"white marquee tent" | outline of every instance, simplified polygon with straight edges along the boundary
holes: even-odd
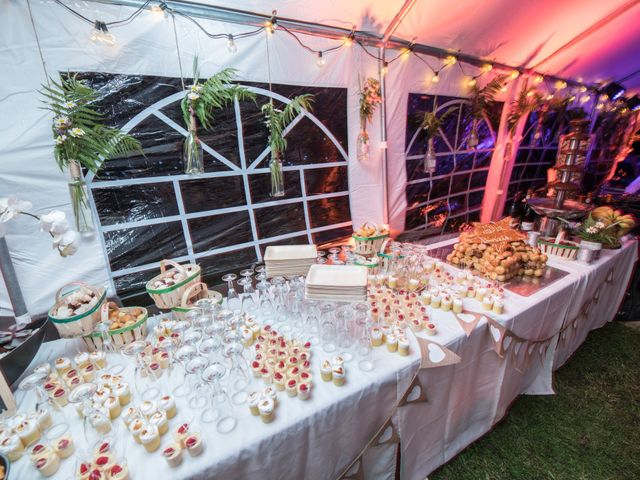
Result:
[[[467,91],[464,85],[465,75],[477,75],[478,67],[470,64],[444,70],[439,83],[430,82],[431,72],[425,62],[437,69],[442,65],[441,57],[408,55],[390,63],[386,77],[386,123],[378,110],[370,127],[371,151],[368,162],[357,162],[355,145],[358,132],[358,88],[364,77],[378,77],[382,64],[376,57],[396,58],[401,45],[436,47],[458,55],[469,55],[490,61],[594,85],[615,80],[622,82],[630,93],[640,89],[640,58],[635,50],[640,43],[640,0],[534,0],[436,1],[418,0],[316,1],[276,0],[269,2],[255,0],[167,2],[173,9],[187,8],[209,32],[239,34],[255,29],[261,22],[275,11],[282,25],[287,25],[310,49],[323,50],[336,46],[354,25],[358,38],[367,39],[367,51],[356,44],[324,54],[325,66],[318,68],[317,55],[303,48],[295,38],[278,30],[268,38],[258,35],[236,40],[238,51],[234,55],[225,49],[225,40],[210,39],[188,19],[177,15],[174,24],[171,17],[145,10],[132,20],[111,29],[118,42],[112,47],[89,42],[91,26],[65,8],[64,4],[92,20],[112,21],[126,18],[145,2],[139,0],[88,1],[70,0],[0,0],[0,25],[2,80],[0,87],[0,196],[14,195],[31,202],[38,213],[57,208],[71,214],[66,175],[54,163],[50,113],[41,109],[37,90],[46,82],[45,71],[53,78],[62,72],[99,72],[176,78],[189,71],[193,55],[199,55],[203,77],[230,65],[237,69],[239,81],[347,89],[348,160],[349,202],[353,226],[368,221],[390,224],[394,233],[405,230],[406,195],[406,136],[407,100],[409,93],[464,97]],[[58,287],[73,280],[113,287],[102,231],[83,239],[80,249],[73,257],[61,258],[30,218],[19,218],[10,224],[6,237],[28,307],[32,315],[47,310]],[[504,189],[495,155],[487,179],[489,193]],[[526,80],[522,74],[503,95],[506,102],[514,98]],[[6,289],[0,289],[0,314],[12,311]],[[485,196],[482,217],[490,218],[496,196]],[[382,50],[382,39],[390,39],[389,48]],[[233,248],[220,252],[233,256]],[[253,15],[224,10],[233,8]],[[160,2],[146,2],[149,8]]]

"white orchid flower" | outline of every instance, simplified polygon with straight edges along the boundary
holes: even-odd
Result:
[[[62,257],[66,257],[74,254],[78,249],[78,234],[73,230],[69,229],[63,233],[58,235],[54,235],[53,240],[53,248],[57,248],[59,252]]]
[[[10,195],[12,196],[0,198],[0,223],[4,223],[9,221],[14,218],[19,214],[26,211],[31,209],[32,205],[31,202],[19,200],[15,195]]]
[[[55,236],[64,234],[69,228],[69,224],[67,220],[64,212],[57,210],[53,210],[48,213],[41,216],[40,219],[40,227],[41,231],[48,232]]]

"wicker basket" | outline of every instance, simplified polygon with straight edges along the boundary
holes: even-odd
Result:
[[[567,242],[571,245],[554,243],[554,241],[550,239],[538,239],[538,246],[544,254],[567,260],[575,260],[577,256],[580,247],[576,242]]]
[[[353,232],[352,236],[355,242],[355,246],[354,253],[362,255],[374,255],[381,250],[380,249],[385,239],[389,237],[389,233],[381,234],[368,237],[362,237]],[[368,225],[374,227],[376,231],[379,231],[377,225],[367,222],[362,226],[365,227]]]
[[[379,258],[379,263],[381,271],[388,271],[389,265],[393,258],[393,255],[389,253],[386,253],[386,247],[389,242],[388,240],[384,240],[381,245],[379,251],[376,253]],[[401,254],[398,258],[405,258]]]
[[[160,265],[161,273],[146,283],[146,290],[153,300],[156,306],[160,309],[170,309],[179,306],[184,292],[192,284],[200,282],[201,276],[201,270],[200,266],[193,264],[184,265],[184,266],[170,260],[161,260]],[[157,289],[152,287],[154,282],[165,277],[168,271],[165,265],[169,265],[183,273],[186,278],[174,285],[168,287]]]
[[[109,309],[110,305],[121,311],[141,310],[141,318],[132,325],[125,327],[108,331],[113,344],[118,351],[123,346],[134,341],[146,338],[146,324],[148,317],[148,313],[146,309],[142,307],[127,307],[119,308],[114,302],[106,302],[101,309],[102,322],[108,321]],[[90,351],[100,350],[102,346],[102,334],[99,332],[94,332],[89,335],[83,336],[83,340]]]
[[[48,315],[49,319],[55,326],[61,338],[68,338],[86,335],[93,332],[94,325],[100,321],[101,310],[106,298],[106,292],[104,288],[98,289],[89,285],[79,282],[72,282],[60,288],[56,293],[56,301],[54,306],[49,310]],[[59,318],[54,315],[58,308],[65,303],[64,297],[71,292],[64,295],[61,293],[70,286],[74,286],[83,287],[92,292],[99,300],[87,311],[69,318]]]
[[[184,292],[181,300],[180,305],[172,308],[173,316],[178,320],[186,320],[186,314],[194,308],[194,303],[201,299],[209,299],[219,304],[222,304],[223,298],[222,294],[216,291],[212,291],[208,290],[208,286],[203,282],[198,282],[190,285]]]

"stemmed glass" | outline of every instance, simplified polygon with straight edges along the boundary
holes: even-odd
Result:
[[[211,407],[204,410],[201,415],[201,420],[206,423],[217,421],[216,428],[219,433],[229,433],[234,429],[237,423],[236,419],[232,415],[232,406],[226,391],[220,386],[220,381],[226,372],[225,366],[218,362],[214,362],[205,369],[202,373],[202,379],[211,386]]]
[[[111,335],[109,334],[110,328],[112,322],[108,319],[108,315],[102,315],[100,320],[95,326],[93,332],[99,334],[101,341],[100,350],[106,354],[107,353],[115,352],[116,350],[114,345],[112,341]]]
[[[239,296],[236,290],[233,282],[237,279],[237,275],[233,273],[228,273],[223,276],[222,280],[227,282],[228,286],[227,297],[227,308],[236,311],[241,309],[241,304]]]
[[[321,314],[320,317],[321,325],[320,329],[322,346],[323,350],[328,353],[334,352],[336,348],[335,338],[336,334],[336,327],[333,319],[333,315],[335,308],[335,304],[328,302],[321,304],[320,309]]]
[[[242,303],[242,311],[250,314],[254,313],[257,309],[255,298],[255,291],[251,277],[252,270],[244,270],[241,272],[251,272],[248,276],[244,275],[242,279],[238,281],[238,284],[243,286]]]
[[[93,409],[92,398],[98,387],[95,383],[90,382],[88,383],[80,384],[69,393],[68,400],[78,411],[82,412],[83,420],[83,431],[85,440],[83,450],[88,445],[93,443],[89,437],[89,428],[96,415],[101,422],[109,422],[109,418],[104,418],[104,414],[99,409]]]
[[[187,380],[186,363],[192,358],[196,356],[197,352],[195,346],[186,344],[176,350],[174,357],[177,362],[182,368],[184,377],[183,381],[173,387],[172,392],[176,397],[185,397],[190,393]]]
[[[209,359],[201,355],[197,355],[188,360],[185,366],[185,371],[187,375],[186,381],[189,382],[189,377],[193,383],[190,388],[191,392],[193,394],[189,400],[189,406],[194,409],[201,409],[205,407],[207,402],[207,398],[205,390],[207,385],[202,378],[202,374],[209,364]]]
[[[52,402],[44,389],[43,385],[47,375],[43,372],[38,373],[32,373],[24,378],[19,384],[18,388],[23,394],[20,403],[23,410],[24,410],[25,400],[29,397],[28,392],[32,391],[36,391],[36,402],[35,409],[36,413],[43,411],[48,411],[52,410],[47,405],[52,404],[59,411],[59,406],[54,402]]]
[[[147,342],[140,340],[124,345],[121,350],[121,353],[131,361],[135,362],[134,379],[134,388],[139,395],[141,391],[139,384],[142,371],[147,369],[140,354],[147,348]]]
[[[255,277],[258,282],[256,286],[258,292],[259,310],[264,323],[269,324],[272,320],[274,313],[274,308],[270,292],[270,285],[267,280],[267,276],[264,271],[255,276]]]

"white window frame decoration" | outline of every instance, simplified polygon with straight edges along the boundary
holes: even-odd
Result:
[[[452,171],[443,175],[431,176],[406,181],[405,194],[407,186],[428,182],[430,186],[427,200],[413,206],[407,197],[407,215],[410,210],[420,209],[434,202],[445,200],[448,208],[447,218],[443,224],[440,235],[444,233],[449,220],[455,218],[468,215],[481,210],[481,204],[468,210],[468,194],[484,191],[485,187],[470,188],[473,175],[478,172],[489,172],[489,165],[482,167],[475,167],[476,156],[474,154],[474,162],[470,169],[457,171],[457,155],[466,154],[483,153],[490,154],[495,150],[496,134],[488,118],[483,114],[483,121],[487,126],[493,141],[493,148],[473,148],[457,149],[454,145],[460,145],[460,127],[463,111],[463,106],[470,105],[470,101],[463,98],[456,98],[445,102],[436,107],[436,114],[440,115],[452,108],[457,107],[457,116],[456,131],[453,145],[441,129],[440,137],[447,146],[447,151],[435,152],[436,158],[453,156],[454,167]],[[467,195],[467,207],[461,212],[451,215],[450,199],[463,193]],[[434,181],[449,178],[449,188],[447,194],[436,198],[431,198]],[[452,193],[453,177],[462,173],[468,173],[469,177],[465,192],[457,191]],[[405,150],[405,158],[407,162],[413,160],[421,160],[424,155],[408,155],[421,130],[419,127],[413,134],[410,141]],[[424,228],[426,222],[420,226],[405,230],[407,232],[417,231]],[[434,95],[434,102],[437,102],[437,96]]]
[[[157,225],[180,221],[188,254],[174,257],[174,261],[196,263],[199,259],[253,247],[257,261],[263,261],[260,246],[305,235],[309,243],[313,243],[312,234],[352,226],[351,220],[335,224],[312,227],[308,203],[315,200],[349,196],[349,190],[318,194],[307,194],[305,172],[314,169],[348,166],[348,153],[328,128],[310,112],[305,110],[294,119],[285,130],[285,136],[305,117],[315,124],[336,147],[342,159],[338,161],[330,162],[284,166],[285,178],[287,172],[299,172],[301,196],[257,203],[252,203],[249,176],[255,174],[269,174],[269,167],[260,165],[269,159],[270,149],[268,145],[254,160],[246,158],[244,146],[240,104],[236,98],[234,103],[240,167],[202,141],[203,150],[224,166],[226,170],[205,173],[197,176],[182,174],[96,181],[95,175],[91,172],[86,175],[90,205],[97,224],[97,230],[105,258],[111,289],[116,292],[114,278],[159,268],[159,261],[122,269],[112,270],[104,234],[114,231],[144,226]],[[102,225],[93,194],[96,189],[159,183],[169,183],[173,186],[179,214],[108,225]],[[208,216],[248,211],[252,236],[252,241],[195,253],[187,220]],[[179,181],[221,177],[242,177],[245,196],[245,205],[186,213]],[[305,229],[266,238],[259,238],[255,212],[263,208],[302,202],[304,214]],[[129,120],[121,129],[125,133],[129,133],[146,118],[153,116],[186,137],[188,133],[186,129],[164,114],[160,109],[183,100],[184,92],[180,91],[166,97],[149,106]],[[286,97],[259,87],[242,85],[250,91],[286,104],[291,101]],[[178,156],[176,162],[183,162]]]

